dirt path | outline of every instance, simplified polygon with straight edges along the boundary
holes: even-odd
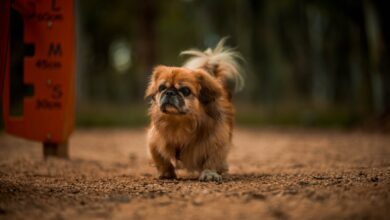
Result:
[[[230,162],[230,172],[221,184],[198,182],[193,176],[183,173],[179,173],[180,180],[170,181],[155,180],[154,169],[148,163],[146,155],[144,130],[82,130],[75,132],[71,140],[71,160],[50,159],[43,162],[40,144],[23,140],[4,134],[0,134],[0,219],[173,219],[319,219],[389,219],[390,213],[390,136],[382,134],[355,133],[332,131],[279,130],[265,129],[259,130],[237,129],[234,140],[235,146],[231,153]]]

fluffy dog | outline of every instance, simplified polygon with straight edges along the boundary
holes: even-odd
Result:
[[[241,89],[244,83],[239,62],[241,56],[230,48],[224,46],[223,38],[214,49],[208,49],[204,51],[193,50],[183,51],[181,55],[190,55],[190,57],[182,67],[157,66],[154,70],[146,92],[145,97],[151,100],[149,111],[151,123],[148,133],[148,144],[150,153],[160,178],[176,178],[175,169],[181,167],[191,171],[199,172],[199,181],[222,181],[221,174],[229,169],[226,160],[231,144],[235,110],[231,100],[233,93]]]

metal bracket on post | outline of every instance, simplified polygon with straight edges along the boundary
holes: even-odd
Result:
[[[68,142],[62,143],[56,143],[44,142],[43,145],[43,150],[44,158],[46,159],[50,156],[66,159],[70,158],[69,157],[69,146]]]

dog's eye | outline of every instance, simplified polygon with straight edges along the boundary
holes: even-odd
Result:
[[[179,91],[185,96],[189,96],[191,94],[191,90],[187,87],[182,87],[182,89],[181,87]]]
[[[158,91],[159,89],[159,93],[160,92],[164,91],[167,87],[164,85],[160,85]]]

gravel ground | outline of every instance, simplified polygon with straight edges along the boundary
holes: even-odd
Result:
[[[223,183],[208,183],[198,182],[195,175],[179,172],[179,180],[155,180],[155,171],[147,159],[145,143],[145,131],[141,129],[117,130],[77,130],[72,137],[70,143],[70,160],[50,158],[45,161],[42,157],[41,144],[20,139],[0,132],[0,219],[225,219],[390,219],[390,136],[385,134],[328,130],[274,129],[250,129],[238,128],[235,133],[234,141],[235,145],[230,155],[230,172],[225,175]]]

